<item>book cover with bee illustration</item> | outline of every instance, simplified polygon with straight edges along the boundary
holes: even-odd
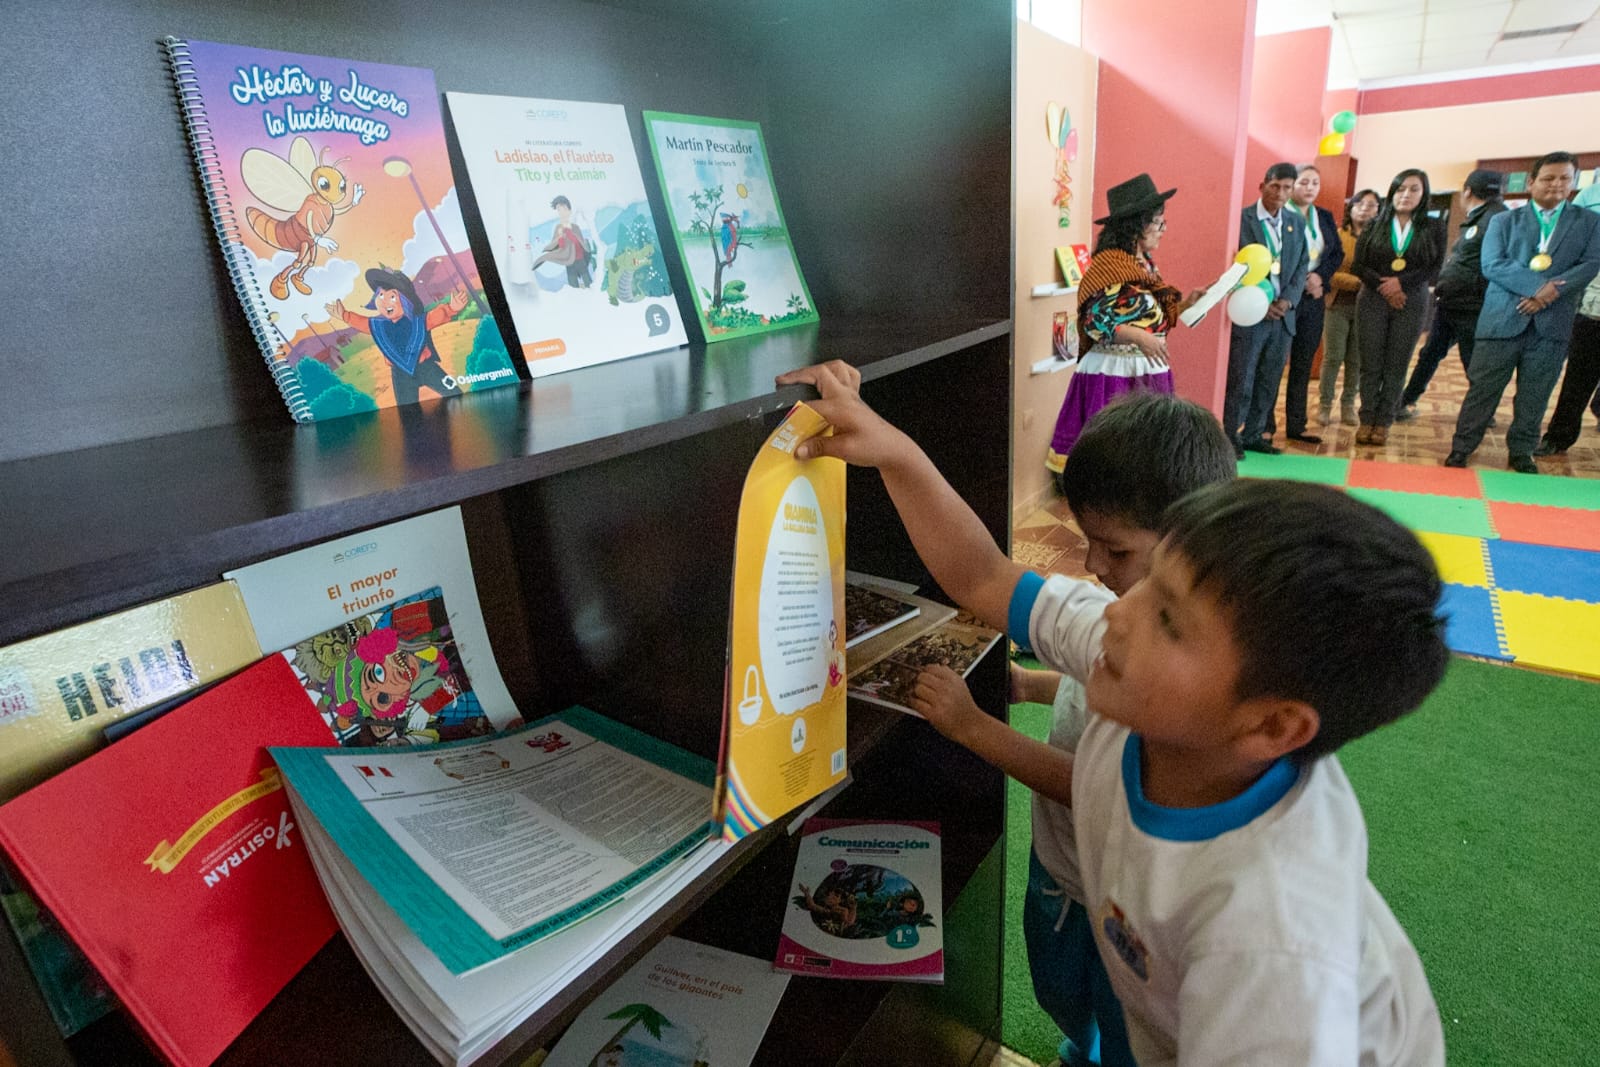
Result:
[[[528,370],[535,377],[683,345],[687,340],[667,270],[667,253],[650,206],[622,105],[450,92],[446,95],[451,121],[462,150],[478,215],[482,220]]]
[[[431,70],[168,38],[166,46],[202,185],[229,272],[269,367],[296,421],[308,422],[517,382],[518,376],[489,308],[465,231],[443,134],[439,99]]]

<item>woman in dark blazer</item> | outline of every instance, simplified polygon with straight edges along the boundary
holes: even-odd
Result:
[[[1338,234],[1339,221],[1327,210],[1314,204],[1321,190],[1320,171],[1313,164],[1301,165],[1287,206],[1304,218],[1309,260],[1304,298],[1297,305],[1296,331],[1289,352],[1287,393],[1285,404],[1285,427],[1288,440],[1318,445],[1322,438],[1307,432],[1307,397],[1315,355],[1323,336],[1325,297],[1331,290],[1333,276],[1344,261],[1344,249]]]
[[[1443,263],[1446,239],[1442,223],[1426,215],[1430,193],[1427,173],[1414,168],[1401,171],[1394,179],[1377,218],[1363,232],[1357,242],[1352,272],[1364,283],[1357,301],[1357,328],[1362,354],[1360,426],[1355,443],[1382,446],[1396,417],[1409,363],[1422,329],[1428,302],[1428,287]]]

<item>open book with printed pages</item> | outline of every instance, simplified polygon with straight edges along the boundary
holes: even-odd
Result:
[[[470,1064],[721,856],[727,847],[713,839],[713,764],[576,706],[509,733],[418,749],[273,747],[327,897],[359,958],[402,1019],[442,1063]]]
[[[998,631],[952,619],[904,644],[873,665],[850,675],[848,692],[851,697],[913,715],[918,714],[909,705],[918,675],[927,667],[937,664],[948,667],[964,678],[1001,637]]]
[[[852,680],[916,639],[942,626],[956,616],[958,609],[920,596],[902,587],[900,583],[888,583],[881,579],[851,572],[850,583],[858,587],[883,592],[918,608],[916,615],[862,641],[847,650],[847,675]]]
[[[846,639],[847,650],[919,615],[921,607],[902,593],[880,586],[852,581],[847,578],[845,587]]]

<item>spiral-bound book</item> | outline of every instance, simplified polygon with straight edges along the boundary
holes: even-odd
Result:
[[[518,375],[484,295],[457,199],[431,70],[281,52],[243,46],[166,38],[166,47],[193,153],[226,266],[267,363],[296,422],[307,422],[517,382]]]

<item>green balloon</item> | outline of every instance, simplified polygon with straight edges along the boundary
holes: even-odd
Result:
[[[1352,111],[1342,110],[1333,116],[1330,125],[1332,131],[1342,134],[1348,134],[1356,127],[1357,117]]]
[[[1058,147],[1065,148],[1066,146],[1068,135],[1072,129],[1070,113],[1064,106],[1062,109],[1062,117],[1058,135]]]

